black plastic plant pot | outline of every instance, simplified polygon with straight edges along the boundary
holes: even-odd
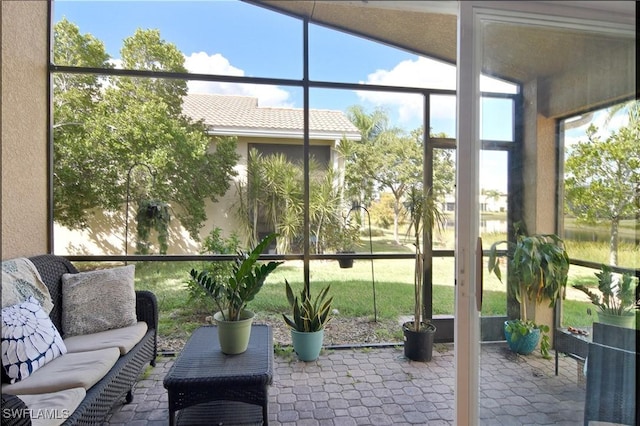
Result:
[[[415,331],[413,322],[408,322],[403,324],[404,342],[404,353],[406,358],[415,361],[426,362],[431,361],[432,357],[434,338],[436,327],[432,324],[424,322],[419,332]]]
[[[348,268],[352,268],[353,266],[354,258],[344,257],[338,259],[339,264],[340,268],[344,269]],[[356,253],[354,252],[337,252],[340,253],[345,253],[347,254],[352,253]]]

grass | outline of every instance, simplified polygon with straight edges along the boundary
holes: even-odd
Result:
[[[185,283],[190,269],[195,265],[191,262],[146,262],[136,264],[136,288],[153,291],[159,301],[159,332],[163,337],[186,338],[212,314],[214,306],[191,300]],[[313,261],[310,268],[312,292],[330,283],[335,307],[342,316],[363,317],[374,317],[373,288],[369,261],[358,260],[352,269],[340,269],[336,261]],[[413,314],[412,260],[376,260],[374,264],[377,316],[381,319],[396,319],[401,316]],[[289,311],[284,292],[284,278],[288,280],[296,292],[303,286],[301,262],[289,261],[273,273],[250,307],[260,315],[277,315]],[[433,314],[454,314],[453,259],[447,258],[434,263]],[[503,285],[494,279],[488,279],[485,286],[482,315],[506,315],[506,293]],[[577,326],[586,326],[592,322],[586,311],[593,306],[587,301],[570,299],[564,302],[565,322]],[[574,280],[581,282],[589,278],[579,274]]]
[[[374,312],[372,277],[375,282],[377,316],[381,319],[395,320],[399,317],[413,315],[413,275],[414,261],[410,259],[376,259],[373,263],[373,278],[370,260],[356,260],[352,269],[339,269],[337,261],[319,260],[310,262],[310,279],[313,293],[330,283],[334,297],[334,307],[344,316],[373,318]],[[159,334],[165,337],[186,338],[211,315],[214,309],[213,305],[190,299],[186,282],[190,268],[201,269],[203,262],[137,262],[136,267],[136,289],[149,290],[156,295],[159,305]],[[249,306],[259,315],[277,315],[290,311],[285,297],[284,280],[288,280],[296,292],[303,284],[303,267],[301,261],[287,261],[270,276],[262,290]],[[572,284],[583,284],[594,287],[597,283],[593,269],[571,265],[567,297],[563,304],[563,324],[578,327],[589,326],[595,317],[595,308],[583,293],[572,288]],[[454,283],[454,259],[450,257],[434,257],[433,262],[433,313],[453,315],[454,311],[455,290]],[[506,286],[493,276],[488,274],[485,260],[484,273],[483,316],[497,316],[506,314]],[[608,247],[606,243],[567,241],[567,250],[571,257],[583,259],[601,259],[596,261],[608,263]],[[390,232],[372,238],[374,252],[411,253],[411,245],[393,243]],[[625,244],[619,252],[620,265],[636,265],[640,256],[639,249]],[[505,238],[499,234],[483,235],[485,250],[493,242]],[[369,253],[369,242],[364,239],[357,251]],[[449,240],[451,236],[443,235],[443,240]]]

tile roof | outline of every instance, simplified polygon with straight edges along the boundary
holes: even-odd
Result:
[[[197,120],[202,119],[210,129],[223,128],[227,129],[235,127],[243,129],[263,130],[268,133],[270,131],[303,131],[303,110],[291,108],[258,107],[258,98],[253,97],[209,94],[189,94],[183,98],[183,110],[185,114]],[[359,136],[359,130],[348,119],[342,111],[310,109],[309,114],[310,132],[331,134],[342,133]]]

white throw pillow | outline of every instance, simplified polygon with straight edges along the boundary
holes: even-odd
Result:
[[[2,319],[1,356],[3,368],[11,383],[15,383],[27,377],[39,368],[61,355],[67,352],[66,347],[58,331],[38,301],[31,295],[27,300],[21,303],[2,309]]]
[[[137,322],[136,309],[136,299],[134,285],[135,265],[70,274],[63,274],[62,279],[62,332],[65,337],[88,334],[124,327],[131,326]]]
[[[36,298],[47,314],[51,312],[53,305],[49,290],[43,281],[40,274],[34,264],[28,258],[16,258],[2,261],[2,308],[15,305],[27,300],[30,295]]]

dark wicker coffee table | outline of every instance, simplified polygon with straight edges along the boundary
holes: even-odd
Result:
[[[273,344],[271,328],[267,325],[253,325],[248,349],[245,353],[237,355],[226,355],[222,353],[219,346],[216,326],[204,326],[195,331],[174,363],[163,382],[168,392],[169,420],[170,425],[180,424],[191,425],[268,424],[268,387],[272,383],[273,369]]]

